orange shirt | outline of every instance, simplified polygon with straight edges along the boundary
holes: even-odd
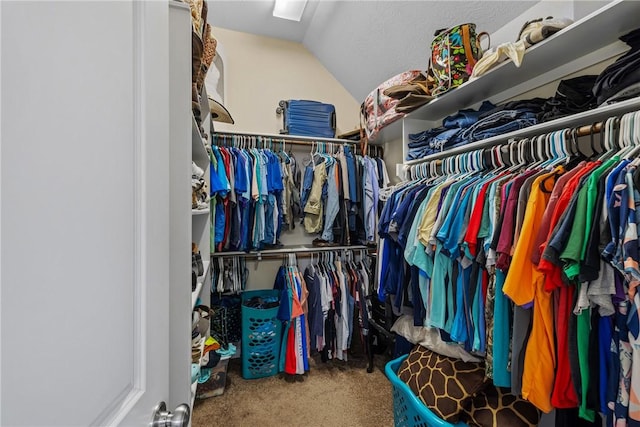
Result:
[[[556,357],[554,340],[553,305],[551,294],[544,290],[544,274],[531,261],[530,256],[541,221],[552,190],[554,171],[540,176],[533,181],[531,193],[529,197],[521,231],[503,287],[503,292],[516,304],[521,306],[533,302],[533,323],[525,354],[524,368],[522,382],[522,395],[542,411],[549,412],[553,409],[550,400],[554,382]],[[542,189],[541,184],[552,188]]]

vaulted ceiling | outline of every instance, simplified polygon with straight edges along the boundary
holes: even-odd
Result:
[[[218,27],[300,42],[321,61],[343,86],[359,101],[363,100],[371,90],[390,77],[408,69],[427,69],[431,42],[435,30],[467,22],[476,23],[478,31],[495,31],[539,1],[345,1],[309,0],[300,23],[272,17],[273,1],[209,0],[209,22]]]

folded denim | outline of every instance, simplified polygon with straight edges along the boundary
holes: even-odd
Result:
[[[452,129],[455,128],[464,128],[472,125],[477,122],[482,114],[495,108],[495,105],[488,101],[484,101],[481,105],[478,111],[471,109],[460,110],[455,114],[447,117],[443,120],[442,125],[443,127]]]
[[[419,159],[428,155],[436,153],[442,150],[438,149],[437,149],[429,147],[425,147],[419,150],[409,150],[406,160],[412,160]]]
[[[461,129],[449,129],[442,131],[442,128],[438,128],[431,131],[436,131],[428,134],[421,135],[419,140],[414,140],[410,134],[410,138],[411,142],[408,145],[409,148],[419,148],[427,146],[434,147],[441,145],[455,136]]]
[[[518,130],[537,124],[537,120],[534,116],[530,118],[522,118],[510,121],[502,125],[488,129],[472,133],[470,137],[470,141],[475,141],[482,140],[496,136],[504,134]]]
[[[493,133],[492,129],[500,129],[504,125],[522,118],[527,121],[536,120],[536,114],[527,110],[502,110],[491,115],[478,122],[469,128],[459,134],[460,139],[470,141],[478,140],[478,138],[474,136],[480,133]]]
[[[547,98],[532,98],[534,99],[519,100],[508,102],[504,104],[498,106],[493,109],[482,114],[479,118],[480,121],[491,115],[500,111],[509,110],[514,110],[529,111],[533,112],[538,113],[542,111],[543,107],[548,100]]]
[[[447,130],[448,129],[441,127],[437,127],[439,128],[434,128],[419,132],[420,133],[410,134],[409,137],[411,142],[408,144],[418,144],[431,138]]]

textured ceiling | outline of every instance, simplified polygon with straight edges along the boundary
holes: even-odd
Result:
[[[300,22],[273,17],[274,0],[208,0],[208,22],[217,27],[254,34],[261,35],[298,42],[302,42],[318,5],[318,1],[312,0],[307,3]]]
[[[476,22],[478,31],[495,31],[539,1],[323,1],[310,1],[300,23],[273,18],[271,14],[273,7],[273,1],[241,1],[209,0],[209,19],[212,25],[239,31],[302,42],[358,101],[362,101],[371,90],[390,77],[408,69],[427,69],[430,48],[430,42],[436,29],[448,27],[461,23]]]

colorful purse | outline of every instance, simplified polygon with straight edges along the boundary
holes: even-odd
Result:
[[[483,35],[489,38],[489,34],[485,32],[476,34],[476,26],[472,22],[455,26],[451,28],[437,31],[434,39],[431,44],[431,62],[430,67],[436,81],[436,83],[431,95],[439,95],[462,84],[468,80],[476,63],[482,56],[482,49],[480,45],[480,40]]]

